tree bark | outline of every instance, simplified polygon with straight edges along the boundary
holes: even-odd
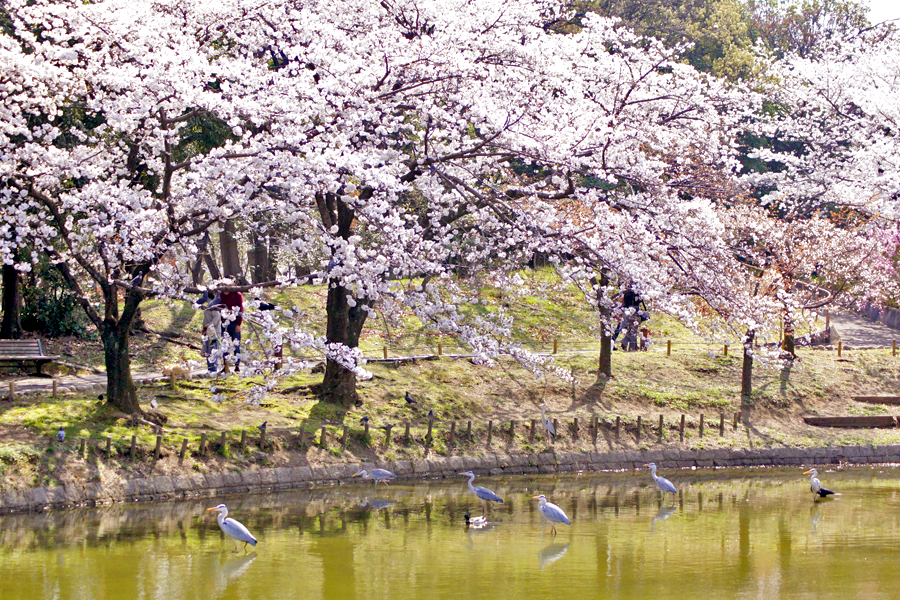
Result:
[[[238,247],[236,226],[233,220],[227,220],[219,237],[223,275],[226,277],[236,278],[242,276],[239,251]]]
[[[129,291],[126,296],[121,316],[118,312],[118,308],[110,309],[108,298],[106,314],[100,332],[104,350],[105,365],[107,372],[107,402],[130,414],[142,414],[131,372],[129,348],[131,326],[143,296],[139,292]],[[117,290],[113,287],[109,293],[117,296]]]
[[[20,318],[19,301],[20,297],[19,278],[18,271],[11,265],[4,264],[2,274],[2,322],[0,322],[0,338],[5,339],[19,339],[22,333]]]
[[[611,332],[609,322],[611,318],[611,311],[607,305],[602,301],[605,289],[609,284],[608,271],[603,269],[600,276],[598,294],[598,309],[601,315],[601,320],[600,324],[601,332],[601,342],[599,362],[599,374],[603,374],[608,378],[612,378],[611,365],[612,345]]]
[[[782,349],[794,357],[796,356],[795,351],[795,332],[793,320],[786,314],[783,319],[784,337],[782,345]]]
[[[753,356],[752,349],[756,331],[748,328],[744,341],[744,348],[742,368],[741,391],[741,397],[742,405],[747,406],[751,406],[752,380]]]
[[[266,237],[260,235],[254,231],[252,235],[253,246],[248,253],[248,260],[250,267],[251,283],[256,284],[270,280],[270,260]]]

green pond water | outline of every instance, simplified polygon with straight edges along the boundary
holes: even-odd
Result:
[[[802,470],[660,471],[679,487],[679,496],[662,500],[647,472],[475,479],[504,497],[506,503],[488,508],[489,525],[482,529],[466,529],[464,513],[481,514],[481,504],[467,489],[465,479],[374,487],[358,484],[265,495],[245,495],[179,503],[136,504],[0,517],[0,599],[202,599],[206,598],[395,599],[653,598],[706,600],[718,598],[900,599],[900,469],[882,467],[821,472],[822,484],[841,493],[839,497],[814,503]],[[204,510],[221,502],[260,539],[257,547],[235,553],[231,540],[223,537],[212,513]],[[564,509],[573,522],[553,537],[531,497],[542,493]]]

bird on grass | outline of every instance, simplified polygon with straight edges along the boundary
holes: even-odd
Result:
[[[224,503],[206,510],[211,511],[218,511],[217,519],[220,529],[228,536],[234,540],[235,553],[238,551],[237,544],[238,540],[244,542],[244,549],[246,549],[247,543],[255,547],[257,544],[257,540],[244,525],[232,518],[227,518],[228,510]]]
[[[408,405],[416,405],[419,403],[414,399],[412,398],[408,391],[405,394],[405,400]]]
[[[657,466],[653,463],[643,465],[650,468],[652,477],[663,494],[668,493],[673,493],[673,502],[678,489],[667,479],[656,475]]]
[[[496,494],[492,491],[481,486],[473,486],[473,483],[475,476],[471,470],[466,472],[461,472],[460,475],[469,477],[468,486],[471,491],[480,499],[482,500],[484,513],[486,511],[487,501],[503,503],[503,500]]]
[[[354,474],[352,477],[356,477],[358,476],[364,479],[373,479],[376,488],[379,482],[383,482],[388,486],[388,480],[392,479],[396,479],[396,474],[384,469],[375,468],[370,472],[364,469],[363,469]]]
[[[65,440],[66,434],[64,429],[61,425],[57,433],[57,438],[59,442],[64,442]]]
[[[434,409],[430,409],[427,417],[429,422],[432,423],[434,422],[435,418],[435,414],[433,410]]]
[[[556,536],[557,532],[555,526],[556,523],[563,523],[567,525],[571,525],[571,522],[562,509],[557,505],[547,502],[546,495],[533,496],[533,499],[539,500],[539,511],[551,524],[552,534]]]
[[[258,429],[262,432],[260,433],[265,433],[267,429],[267,421],[264,421],[260,426],[259,424]]]
[[[364,425],[368,425],[370,418],[367,416],[363,416],[360,420],[360,424],[366,426]]]
[[[548,435],[555,439],[556,435],[556,431],[554,426],[552,422],[546,417],[545,412],[545,404],[542,404],[541,409],[541,413],[543,426]]]
[[[158,405],[156,398],[152,398],[150,402],[150,408],[154,410],[157,409]]]
[[[833,491],[823,488],[820,481],[817,476],[818,474],[817,470],[814,468],[803,473],[811,475],[810,482],[810,488],[813,494],[814,503],[820,497],[825,498],[829,495],[838,495]]]

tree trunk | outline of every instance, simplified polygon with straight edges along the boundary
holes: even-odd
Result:
[[[328,343],[339,343],[351,348],[358,348],[359,340],[368,312],[363,309],[364,303],[359,300],[353,308],[347,303],[348,290],[341,286],[334,286],[329,289],[327,300],[327,331],[326,335]],[[328,358],[321,390],[322,400],[349,408],[357,404],[359,400],[356,384],[356,374],[335,361]]]
[[[752,380],[753,356],[752,349],[756,331],[749,328],[744,340],[744,348],[742,369],[741,390],[741,397],[742,405],[747,406],[751,406]]]
[[[260,235],[254,231],[252,235],[253,243],[252,249],[248,253],[248,261],[250,265],[251,283],[256,284],[270,280],[270,268],[269,251],[266,237]]]
[[[793,357],[795,357],[795,331],[793,321],[790,316],[785,315],[783,319],[784,337],[782,345],[782,349],[788,353]]]
[[[2,278],[2,322],[0,322],[0,338],[5,339],[19,339],[22,331],[20,321],[19,299],[20,295],[19,286],[19,275],[13,265],[3,265]]]
[[[129,351],[130,329],[142,298],[140,292],[128,291],[126,296],[121,316],[118,315],[118,310],[108,308],[100,332],[104,350],[105,364],[107,372],[107,402],[126,413],[142,413],[139,403],[134,382],[132,378]],[[117,295],[114,289],[111,293]]]
[[[236,226],[233,220],[227,220],[221,233],[219,238],[223,273],[224,277],[236,278],[242,276],[237,238]]]
[[[611,311],[607,305],[602,302],[606,287],[609,285],[608,271],[603,269],[600,276],[598,294],[598,309],[601,315],[600,330],[601,328],[601,342],[599,362],[599,374],[603,374],[608,378],[612,378],[611,366],[612,344],[611,334],[609,322],[611,318]]]

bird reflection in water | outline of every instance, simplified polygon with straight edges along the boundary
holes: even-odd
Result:
[[[539,567],[543,569],[563,557],[571,544],[567,543],[565,544],[551,544],[539,551],[538,555]]]
[[[817,525],[820,519],[819,503],[813,503],[810,509],[810,534],[816,534]]]
[[[384,499],[375,498],[370,500],[367,496],[357,504],[361,508],[369,508],[373,510],[380,510],[388,507],[396,503],[396,501]]]
[[[655,530],[655,525],[657,521],[663,521],[669,518],[673,514],[677,511],[677,506],[672,505],[668,506],[661,506],[656,515],[652,518],[650,530],[652,534]]]
[[[218,570],[216,574],[216,586],[221,593],[232,581],[240,577],[246,572],[250,565],[257,558],[257,554],[255,551],[249,554],[236,557],[224,562]]]

